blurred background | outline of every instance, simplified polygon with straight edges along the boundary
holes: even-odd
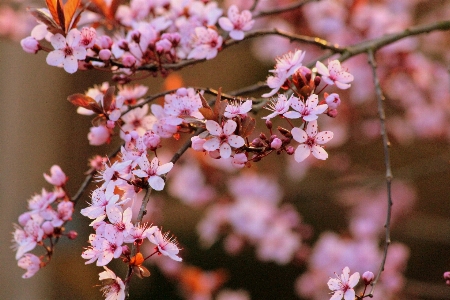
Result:
[[[2,11],[0,21],[3,37],[0,41],[0,184],[1,238],[0,299],[101,299],[98,277],[99,268],[94,265],[85,265],[80,255],[90,233],[89,220],[78,213],[87,205],[89,191],[85,192],[67,229],[80,233],[75,241],[60,240],[50,265],[30,279],[22,279],[23,270],[18,268],[11,245],[13,226],[18,216],[27,209],[27,199],[44,188],[51,189],[42,176],[54,164],[58,164],[69,177],[68,189],[74,194],[84,178],[83,174],[88,168],[86,160],[96,154],[105,155],[117,146],[119,141],[100,147],[90,147],[87,138],[91,119],[77,114],[75,109],[66,99],[69,94],[85,92],[89,87],[110,80],[109,74],[94,71],[71,74],[45,64],[45,53],[31,55],[22,51],[18,41],[21,28],[5,30],[6,14]],[[311,273],[319,264],[312,258],[319,250],[315,245],[324,238],[323,234],[332,232],[345,242],[355,238],[354,222],[384,211],[384,159],[375,106],[365,55],[348,61],[347,66],[355,76],[354,91],[340,94],[343,104],[338,118],[326,122],[323,126],[336,126],[335,144],[326,149],[331,157],[323,163],[312,159],[299,165],[289,158],[273,156],[243,172],[256,171],[273,180],[283,191],[282,203],[292,203],[302,217],[304,246],[289,265],[281,266],[273,262],[260,262],[251,246],[234,255],[227,254],[221,239],[206,250],[199,246],[196,228],[208,207],[191,207],[173,196],[162,192],[155,214],[158,224],[175,235],[183,247],[182,256],[188,264],[214,273],[226,288],[247,290],[253,299],[315,299],[298,280],[301,274]],[[450,200],[450,152],[449,143],[450,81],[448,71],[448,50],[450,34],[446,32],[413,41],[415,45],[401,45],[379,55],[380,74],[387,97],[386,107],[392,144],[391,150],[394,179],[394,218],[391,240],[404,245],[405,266],[397,267],[404,275],[401,292],[391,295],[389,299],[450,299],[450,288],[445,285],[442,274],[450,269]],[[264,80],[275,63],[254,50],[265,45],[246,42],[225,51],[212,61],[190,67],[178,74],[186,86],[221,87],[226,92]],[[158,267],[151,266],[152,277],[132,282],[132,299],[184,299],[176,282],[167,280]],[[432,21],[432,16],[449,19],[450,15],[450,1],[413,1],[400,8],[414,20],[414,24]],[[278,41],[279,50],[308,49],[307,63],[318,56],[316,50],[298,44],[290,45]],[[150,87],[147,95],[164,90],[164,79],[150,78],[139,82]],[[381,6],[393,9],[395,1],[374,1]],[[215,168],[203,161],[201,169],[211,175]],[[328,39],[352,41],[348,36],[335,36],[330,33]],[[237,174],[224,173],[213,180],[220,181]],[[337,4],[348,7],[348,1],[331,1],[327,7]],[[379,223],[379,246],[383,240],[383,222]],[[285,15],[286,20],[298,20],[298,15]],[[218,199],[226,192],[217,189]],[[256,118],[266,115],[267,111],[260,111]],[[328,33],[310,29],[322,36]],[[430,105],[415,105],[420,100]],[[336,20],[331,12],[327,20]],[[370,37],[368,29],[359,29]],[[359,14],[363,16],[369,12],[361,10]]]

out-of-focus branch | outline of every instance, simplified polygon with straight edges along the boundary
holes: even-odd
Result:
[[[287,38],[292,42],[297,41],[295,42],[300,42],[314,45],[326,50],[331,50],[335,53],[342,53],[346,50],[338,46],[318,37],[312,37],[303,35],[299,35],[291,33],[275,28],[273,29],[268,29],[253,31],[246,34],[244,40],[240,41],[236,40],[229,40],[224,43],[224,47],[229,47],[249,39],[263,36],[268,35],[275,35]]]
[[[283,7],[278,8],[271,10],[256,12],[253,13],[253,18],[265,17],[266,16],[278,14],[289,11],[297,9],[308,3],[313,2],[318,2],[322,0],[302,0],[304,1],[300,1],[292,3]],[[258,1],[255,1],[252,10],[254,10]]]
[[[387,209],[385,227],[385,243],[383,256],[376,278],[371,284],[372,287],[368,297],[373,297],[374,288],[380,277],[384,269],[388,251],[388,248],[391,242],[390,237],[390,227],[392,202],[391,183],[393,178],[392,173],[390,159],[390,154],[389,150],[390,146],[390,142],[387,133],[385,121],[384,99],[379,80],[376,73],[376,68],[377,68],[374,51],[371,48],[368,52],[369,63],[372,70],[373,81],[374,83],[378,106],[378,111],[381,128],[381,133],[383,144],[386,172],[385,177],[387,189]]]
[[[345,48],[342,54],[338,60],[342,61],[346,60],[354,56],[359,54],[368,52],[369,50],[374,51],[400,40],[404,38],[413,36],[434,31],[443,31],[450,30],[450,20],[445,21],[440,21],[435,23],[415,26],[408,28],[403,31],[395,33],[384,35],[381,37],[359,43]]]

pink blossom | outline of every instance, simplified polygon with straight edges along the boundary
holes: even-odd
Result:
[[[34,249],[39,241],[40,243],[44,235],[44,230],[41,228],[42,218],[43,217],[35,216],[33,218],[28,220],[25,225],[23,229],[16,225],[16,229],[13,234],[15,243],[13,246],[13,248],[17,249],[16,255],[16,259],[20,258],[26,253]]]
[[[18,266],[23,269],[27,270],[27,272],[21,276],[23,277],[21,278],[29,278],[31,277],[38,272],[41,266],[41,262],[40,258],[33,254],[27,253],[25,255],[21,257],[18,261]]]
[[[94,126],[90,128],[90,133],[89,131],[88,136],[89,144],[95,146],[99,146],[108,142],[109,142],[110,138],[110,130],[105,126],[102,125],[98,126]]]
[[[242,118],[247,116],[247,114],[252,108],[252,102],[251,100],[247,100],[243,102],[241,100],[237,101],[234,101],[226,106],[225,110],[224,115],[227,118],[231,118],[239,116]]]
[[[153,124],[155,121],[155,117],[148,114],[148,105],[145,105],[141,108],[136,108],[130,111],[126,114],[121,117],[125,124],[121,126],[124,132],[135,130],[140,134],[138,135],[144,135],[146,131],[151,129]]]
[[[93,27],[87,28],[89,27],[83,27],[81,30],[81,37],[79,43],[80,46],[86,48],[91,48],[94,46],[95,42],[96,35],[96,31]]]
[[[53,165],[50,170],[51,175],[48,175],[44,173],[44,177],[46,181],[55,186],[60,187],[64,185],[68,179],[65,174],[58,165]]]
[[[208,130],[212,137],[205,142],[203,146],[205,150],[210,151],[214,151],[219,149],[221,158],[229,158],[231,155],[231,147],[238,148],[242,147],[245,143],[244,139],[241,137],[233,134],[237,126],[236,122],[232,120],[226,121],[222,128],[217,122],[209,119],[206,123],[206,129]]]
[[[232,165],[237,168],[243,168],[246,164],[248,161],[247,155],[244,153],[237,153],[239,154],[235,154],[232,159]]]
[[[262,97],[266,98],[274,95],[281,88],[288,78],[287,73],[287,72],[280,71],[275,73],[273,76],[269,76],[267,79],[267,83],[268,87],[272,88],[272,91],[269,92],[262,95]]]
[[[328,95],[325,100],[327,104],[330,109],[336,109],[340,106],[341,102],[339,95],[335,93],[331,93],[333,94]]]
[[[218,35],[217,31],[210,28],[200,27],[195,28],[195,33],[193,39],[193,48],[188,55],[188,59],[198,59],[196,60],[205,59],[209,60],[217,56],[218,51],[222,45],[223,39],[222,37]]]
[[[173,166],[172,161],[162,165],[159,165],[159,160],[156,156],[152,160],[150,164],[147,157],[144,153],[139,160],[138,163],[140,167],[140,170],[134,170],[133,173],[135,175],[142,178],[148,178],[148,182],[151,187],[156,190],[160,191],[164,189],[165,183],[163,179],[159,176],[169,172]]]
[[[328,104],[324,104],[318,105],[318,96],[315,94],[311,94],[308,98],[305,103],[296,97],[291,97],[291,101],[290,106],[297,112],[288,112],[284,114],[285,117],[290,118],[302,117],[304,121],[312,121],[318,118],[317,114],[321,114],[328,108]]]
[[[338,60],[334,60],[329,62],[328,67],[325,67],[325,65],[319,61],[317,61],[316,66],[318,73],[322,75],[322,80],[330,85],[336,84],[337,87],[341,89],[347,89],[352,85],[348,84],[354,80],[354,76],[342,69],[340,62]]]
[[[292,75],[302,66],[302,62],[304,58],[305,54],[305,52],[300,50],[295,50],[295,52],[294,53],[290,52],[280,57],[277,57],[276,60],[275,70],[270,71],[272,72],[276,72],[277,73],[281,72],[286,73],[286,77],[288,77]]]
[[[276,100],[272,99],[264,108],[265,108],[274,112],[262,118],[268,120],[269,120],[279,115],[285,116],[285,115],[288,111],[289,110],[292,99],[297,98],[293,95],[290,96],[289,101],[284,94],[280,94]]]
[[[343,298],[346,300],[354,300],[355,296],[355,292],[353,288],[355,287],[359,280],[360,275],[357,271],[349,277],[350,269],[346,266],[339,278],[336,273],[337,278],[332,278],[327,282],[328,286],[334,293],[330,300],[340,300]]]
[[[106,282],[102,286],[100,290],[103,292],[103,296],[108,300],[125,300],[125,286],[121,278],[117,277],[113,271],[109,269],[105,266],[102,267],[106,270],[99,274],[99,280]]]
[[[167,256],[176,261],[182,261],[182,257],[181,259],[180,257],[176,255],[178,254],[180,249],[178,248],[176,240],[173,238],[168,238],[168,233],[164,234],[164,236],[162,235],[161,230],[157,230],[152,235],[148,237],[149,241],[156,245],[157,245],[157,251],[161,254]]]
[[[203,148],[205,141],[206,143],[206,139],[203,139],[197,136],[192,136],[194,137],[191,137],[192,146],[191,147],[196,151],[204,151],[204,146]]]
[[[252,18],[252,13],[248,10],[243,10],[240,14],[238,8],[235,4],[229,7],[227,17],[223,17],[219,18],[218,23],[225,31],[229,31],[230,37],[236,40],[243,40],[244,36],[244,31],[251,30],[255,22]]]
[[[29,36],[21,40],[20,43],[22,47],[23,50],[28,53],[35,54],[41,49],[39,42],[33,37]]]
[[[146,224],[137,224],[132,227],[128,230],[127,234],[124,239],[125,244],[126,243],[133,243],[137,242],[137,243],[141,242],[146,238],[150,237],[155,231],[160,230],[155,226],[149,226],[151,225],[144,223]]]
[[[327,153],[320,145],[324,144],[333,138],[333,133],[330,131],[324,131],[318,133],[317,122],[316,120],[309,122],[306,128],[306,131],[295,126],[291,131],[294,139],[295,140],[300,143],[295,152],[295,161],[300,162],[307,158],[311,153],[318,159],[324,160],[329,157]]]
[[[84,60],[86,57],[86,49],[79,45],[81,37],[81,33],[77,29],[73,29],[68,32],[67,37],[65,37],[58,33],[51,37],[50,41],[55,50],[50,52],[47,56],[46,60],[48,64],[52,66],[56,66],[63,65],[65,71],[69,73],[73,73],[77,71],[78,67],[78,60]]]

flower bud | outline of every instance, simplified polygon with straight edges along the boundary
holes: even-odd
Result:
[[[316,76],[314,79],[314,83],[316,87],[317,86],[319,85],[321,81],[321,77],[320,76]]]
[[[364,280],[365,285],[369,285],[374,279],[374,274],[372,272],[368,271],[366,271],[362,276],[363,282]]]
[[[282,141],[278,138],[275,138],[271,143],[271,148],[278,150],[282,145]]]
[[[71,240],[73,240],[77,238],[78,234],[76,231],[72,230],[73,231],[69,231],[67,235],[67,237]]]
[[[21,40],[20,44],[21,44],[23,50],[28,53],[35,54],[41,49],[39,42],[33,37],[29,36]]]
[[[338,115],[338,111],[335,109],[330,109],[327,111],[327,115],[330,117],[334,118]]]
[[[122,253],[124,256],[128,256],[132,253],[131,252],[128,246],[127,245],[123,245],[122,248]]]
[[[448,271],[446,272],[444,272],[443,276],[446,281],[446,285],[450,286],[450,272]]]
[[[129,54],[124,54],[122,57],[122,62],[125,67],[131,67],[136,63],[136,59],[133,55]]]
[[[250,143],[255,147],[262,147],[263,145],[263,144],[260,138],[256,138]]]
[[[108,49],[103,49],[99,51],[99,58],[104,61],[106,61],[110,59],[111,57],[111,51]]]
[[[266,126],[269,130],[272,129],[272,125],[273,127],[272,122],[272,121],[268,119],[265,121]]]
[[[106,127],[112,129],[115,127],[115,121],[109,120],[107,120]]]
[[[286,148],[286,152],[289,156],[290,155],[294,154],[295,150],[294,147],[290,146],[289,146],[287,147]]]
[[[328,95],[325,100],[327,104],[330,109],[337,109],[341,103],[341,101],[339,95],[335,93],[331,93],[333,94]]]
[[[265,134],[264,133],[260,133],[260,136],[259,136],[261,140],[267,140],[267,138]]]
[[[52,235],[54,231],[54,227],[51,223],[50,221],[45,221],[41,226],[41,227],[46,235]]]

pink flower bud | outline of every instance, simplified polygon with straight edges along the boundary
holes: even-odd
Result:
[[[54,227],[50,221],[45,221],[41,226],[41,227],[46,235],[52,235],[54,231]]]
[[[106,61],[110,59],[111,57],[111,51],[108,49],[103,49],[99,51],[99,58],[104,61]]]
[[[72,230],[73,231],[69,231],[67,235],[67,237],[71,240],[73,240],[77,238],[78,234],[77,232]]]
[[[450,272],[448,271],[446,272],[444,272],[443,276],[446,281],[446,284],[450,286]]]
[[[115,121],[109,120],[107,120],[106,127],[110,129],[113,129],[115,126]]]
[[[98,42],[99,46],[103,49],[110,49],[113,43],[111,37],[105,35],[98,37]]]
[[[327,113],[328,116],[334,118],[338,115],[338,111],[335,109],[329,109]]]
[[[245,153],[237,153],[239,154],[235,154],[232,159],[232,165],[235,167],[239,168],[243,168],[246,164],[248,160],[247,161],[247,157]]]
[[[372,272],[368,271],[366,271],[362,276],[363,282],[364,280],[365,285],[369,285],[374,279],[374,274]]]
[[[290,146],[286,147],[286,152],[289,156],[290,155],[294,154],[295,150],[293,146]]]
[[[55,186],[60,187],[64,185],[68,179],[65,174],[58,165],[53,165],[50,170],[51,175],[43,174],[44,177],[47,182]]]
[[[136,62],[136,61],[135,57],[130,54],[124,54],[122,57],[122,62],[125,67],[132,67]]]
[[[103,144],[109,141],[110,137],[110,133],[109,129],[105,126],[100,126],[96,127],[91,127],[88,136],[88,138],[90,145],[98,146]]]
[[[273,129],[272,128],[273,124],[272,126],[272,121],[268,119],[267,119],[265,123],[267,128],[269,129]]]
[[[341,103],[341,101],[339,95],[335,93],[331,93],[333,94],[328,95],[325,100],[328,105],[329,108],[332,109],[337,109]]]
[[[122,254],[126,256],[127,256],[131,254],[131,252],[128,246],[127,245],[123,245],[122,248]]]
[[[41,49],[38,41],[34,38],[30,36],[21,40],[20,44],[21,44],[23,50],[28,53],[35,54]]]
[[[274,150],[278,150],[282,145],[282,141],[279,138],[275,138],[271,143],[271,148],[276,149]]]

